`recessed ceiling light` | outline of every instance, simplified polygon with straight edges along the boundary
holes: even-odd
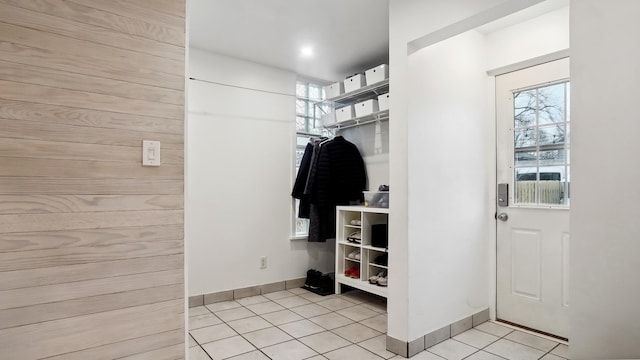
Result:
[[[308,58],[313,56],[313,47],[309,46],[303,46],[300,52],[302,56]]]

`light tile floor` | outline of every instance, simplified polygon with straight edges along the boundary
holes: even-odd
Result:
[[[269,360],[364,360],[403,359],[386,350],[386,337],[387,319],[385,299],[356,290],[339,295],[319,296],[300,288],[198,307],[189,309],[190,360]],[[414,360],[456,360],[460,359],[477,360],[526,360],[530,359],[563,360],[567,358],[568,349],[566,345],[491,322],[487,322],[432,347],[414,356]]]

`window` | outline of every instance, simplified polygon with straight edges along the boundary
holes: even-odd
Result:
[[[321,121],[322,114],[329,112],[330,110],[328,105],[317,104],[324,99],[324,92],[321,84],[306,82],[297,82],[296,87],[296,157],[295,155],[296,177],[307,144],[312,136],[331,135],[328,131],[322,128]],[[308,219],[302,219],[297,217],[299,204],[299,200],[295,199],[292,203],[294,216],[293,227],[293,236],[298,237],[308,235]]]
[[[567,81],[526,90],[514,92],[514,160],[515,204],[552,205],[569,205],[570,170],[569,157],[569,138],[570,122],[569,105],[570,83]]]
[[[327,106],[319,106],[315,104],[324,99],[324,92],[322,86],[323,85],[303,82],[297,82],[296,87],[296,130],[297,132],[317,134],[322,134],[321,127],[321,118],[323,111],[328,112],[329,110]]]

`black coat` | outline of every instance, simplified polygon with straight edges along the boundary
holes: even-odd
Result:
[[[292,192],[293,197],[300,200],[298,216],[300,218],[309,218],[310,206],[309,195],[305,195],[305,189],[311,166],[311,160],[314,146],[310,141],[307,145],[304,152]]]
[[[311,211],[308,242],[323,242],[331,238],[335,238],[336,205],[347,205],[362,202],[362,191],[366,189],[366,172],[364,162],[358,148],[341,136],[337,136],[333,140],[325,142],[321,145],[316,164],[311,170],[311,176],[307,187],[310,191]]]
[[[329,141],[322,145],[316,167],[315,188],[315,192],[313,198],[320,205],[346,205],[362,201],[362,191],[366,189],[366,172],[364,162],[358,148],[352,143],[348,141],[342,136],[337,136],[333,140]]]

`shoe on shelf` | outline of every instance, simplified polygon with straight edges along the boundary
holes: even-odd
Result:
[[[355,266],[348,271],[350,271],[348,276],[352,278],[359,279],[360,277],[360,271],[359,267]]]
[[[383,276],[379,277],[376,282],[378,286],[386,287],[388,284],[388,280],[387,273],[385,270]]]
[[[384,254],[378,256],[374,259],[374,263],[378,265],[384,266],[388,266],[388,253],[384,253]]]
[[[345,276],[350,277],[351,277],[351,274],[353,270],[353,268],[348,268],[350,269],[346,269],[344,273]]]
[[[377,275],[371,276],[369,279],[369,283],[373,284],[377,284],[377,280],[385,275],[385,273],[384,271],[380,271]]]
[[[359,255],[359,251],[355,250],[357,251],[353,251],[351,252],[346,256],[350,259],[355,259],[357,253],[358,257]]]
[[[355,260],[359,261],[361,257],[360,253],[358,250],[354,256],[354,260]]]
[[[361,231],[359,230],[352,233],[347,237],[347,241],[352,242],[359,243],[357,244],[361,243]]]

